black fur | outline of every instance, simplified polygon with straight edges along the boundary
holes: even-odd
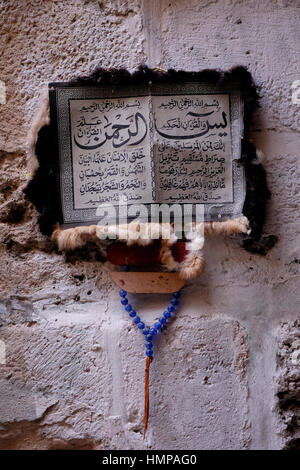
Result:
[[[57,150],[55,138],[52,127],[49,125],[41,128],[39,132],[35,150],[38,160],[39,166],[33,178],[24,190],[26,196],[35,206],[40,214],[39,219],[40,230],[44,234],[50,236],[53,230],[54,225],[61,219],[61,213],[59,195],[59,189],[57,185],[57,180],[55,176],[55,169],[53,163],[53,155]]]
[[[262,165],[255,162],[256,152],[254,145],[249,142],[249,127],[253,112],[258,106],[259,97],[250,73],[242,65],[225,72],[218,70],[205,70],[198,72],[175,71],[171,69],[165,72],[157,69],[150,69],[145,66],[140,66],[136,72],[130,73],[124,69],[97,69],[89,75],[77,78],[69,83],[81,85],[116,85],[142,84],[162,82],[179,82],[186,81],[205,82],[222,85],[235,81],[239,82],[244,104],[244,136],[242,144],[242,152],[241,161],[245,168],[247,192],[243,210],[243,214],[249,219],[251,228],[251,239],[257,241],[261,238],[263,225],[266,213],[266,202],[270,195],[266,181],[266,175]],[[57,158],[52,158],[57,149],[56,134],[51,125],[42,128],[39,133],[36,148],[36,153],[39,163],[39,168],[25,190],[25,194],[36,207],[40,213],[39,223],[42,233],[50,235],[56,222],[61,220],[61,214],[58,182],[55,177],[55,172],[53,166]],[[243,244],[249,250],[250,242]]]

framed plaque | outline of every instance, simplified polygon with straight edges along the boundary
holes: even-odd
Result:
[[[241,155],[241,141],[243,134],[243,102],[237,84],[219,86],[201,83],[182,82],[174,84],[170,83],[112,87],[106,86],[78,86],[74,84],[56,83],[49,84],[51,113],[56,127],[59,159],[57,167],[63,224],[93,223],[97,221],[97,206],[111,204],[118,206],[125,201],[129,204],[205,204],[205,220],[211,220],[222,217],[238,217],[242,212],[245,196],[245,178],[243,167],[239,162]]]
[[[142,67],[132,74],[124,70],[110,70],[100,69],[87,77],[82,77],[70,82],[49,84],[50,124],[40,129],[36,146],[36,155],[39,161],[39,168],[25,191],[41,213],[40,223],[43,233],[51,233],[54,223],[59,222],[62,228],[100,223],[99,207],[114,207],[118,212],[125,204],[128,208],[128,220],[136,217],[139,212],[130,211],[130,207],[143,206],[142,218],[150,220],[153,206],[164,205],[184,205],[193,217],[197,205],[204,207],[204,221],[220,221],[245,215],[259,235],[264,215],[267,192],[264,172],[261,165],[253,164],[257,153],[249,138],[249,125],[253,111],[257,107],[258,96],[250,74],[244,67],[237,67],[227,72],[205,70],[200,72],[162,71]]]

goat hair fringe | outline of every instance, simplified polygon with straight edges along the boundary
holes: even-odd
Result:
[[[189,230],[186,235],[186,248],[187,254],[184,260],[180,263],[174,259],[171,247],[178,241],[172,225],[165,223],[145,223],[134,221],[127,224],[123,224],[107,226],[96,225],[84,226],[61,230],[58,224],[53,232],[51,239],[56,243],[60,251],[67,251],[82,247],[88,242],[100,240],[113,239],[117,239],[121,241],[126,241],[127,245],[134,245],[147,246],[154,241],[154,239],[160,238],[160,261],[163,267],[169,271],[179,271],[181,277],[186,280],[194,278],[201,273],[204,267],[204,260],[202,255],[202,251],[205,235],[234,234],[238,233],[249,234],[249,223],[247,217],[241,216],[240,218],[219,222],[192,223]]]
[[[57,223],[61,218],[60,201],[53,169],[53,156],[57,150],[54,130],[50,120],[50,114],[48,90],[43,88],[40,98],[40,106],[32,122],[27,141],[28,157],[28,165],[34,176],[25,189],[25,195],[35,206],[40,214],[39,219],[40,230],[44,234],[52,237],[60,250],[71,250],[83,246],[89,241],[106,236],[108,231],[115,234],[117,230],[119,240],[126,239],[128,244],[138,243],[145,246],[151,242],[146,231],[156,230],[162,240],[161,245],[161,258],[164,266],[170,270],[178,269],[186,279],[193,277],[195,272],[199,273],[203,269],[204,263],[201,253],[202,241],[198,238],[188,241],[187,246],[189,253],[184,261],[180,265],[174,260],[170,247],[176,240],[175,234],[163,224],[152,225],[139,223],[135,226],[130,224],[120,225],[116,228],[106,227],[102,229],[98,226],[80,226],[72,229],[60,230]],[[238,66],[226,72],[208,69],[198,72],[189,72],[170,70],[166,72],[141,65],[136,72],[131,73],[123,69],[97,69],[90,75],[78,78],[71,82],[80,85],[110,85],[141,84],[149,82],[163,82],[192,81],[208,82],[221,85],[236,80],[240,81],[241,92],[244,103],[244,137],[242,141],[241,162],[244,166],[246,178],[246,194],[242,217],[224,222],[204,222],[204,231],[205,235],[243,233],[249,235],[251,229],[251,236],[244,244],[245,249],[253,248],[251,241],[257,242],[261,239],[266,210],[266,202],[270,195],[267,185],[265,171],[261,163],[262,153],[256,149],[249,137],[249,126],[253,112],[258,106],[258,95],[250,73],[243,66]],[[166,231],[170,231],[170,237],[166,237]]]

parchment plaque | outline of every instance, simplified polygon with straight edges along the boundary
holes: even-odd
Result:
[[[121,203],[150,205],[156,203],[205,204],[205,221],[240,216],[245,196],[244,170],[239,161],[241,153],[241,140],[243,132],[243,107],[238,86],[220,87],[208,84],[187,82],[178,84],[171,83],[113,87],[105,86],[77,86],[73,84],[55,83],[49,85],[50,93],[51,119],[56,124],[59,155],[58,175],[63,221],[67,225],[89,224],[97,222],[96,210],[100,204],[111,204],[117,206]]]

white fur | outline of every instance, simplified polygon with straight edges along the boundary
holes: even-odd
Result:
[[[177,270],[183,279],[191,279],[199,275],[205,267],[204,259],[201,251],[204,245],[204,235],[244,233],[250,233],[249,226],[249,222],[246,217],[242,216],[241,217],[221,222],[207,222],[198,224],[192,223],[186,236],[187,240],[186,247],[188,254],[183,262],[179,263],[174,259],[171,247],[177,240],[172,224],[144,223],[136,221],[125,224],[106,226],[97,225],[83,226],[62,230],[58,226],[54,231],[51,238],[56,242],[60,250],[72,250],[78,247],[84,246],[88,241],[103,240],[112,238],[126,241],[128,245],[136,245],[146,246],[153,242],[153,233],[161,238],[160,259],[163,267],[169,271]]]
[[[257,149],[256,152],[256,161],[252,162],[254,163],[257,164],[262,164],[265,158],[265,156],[263,152],[259,149]]]
[[[37,158],[35,154],[35,147],[37,140],[39,130],[45,125],[49,125],[50,121],[50,116],[49,95],[48,88],[44,87],[40,93],[38,109],[32,121],[27,137],[26,147],[27,149],[27,164],[29,171],[33,173],[38,167],[38,162]]]

